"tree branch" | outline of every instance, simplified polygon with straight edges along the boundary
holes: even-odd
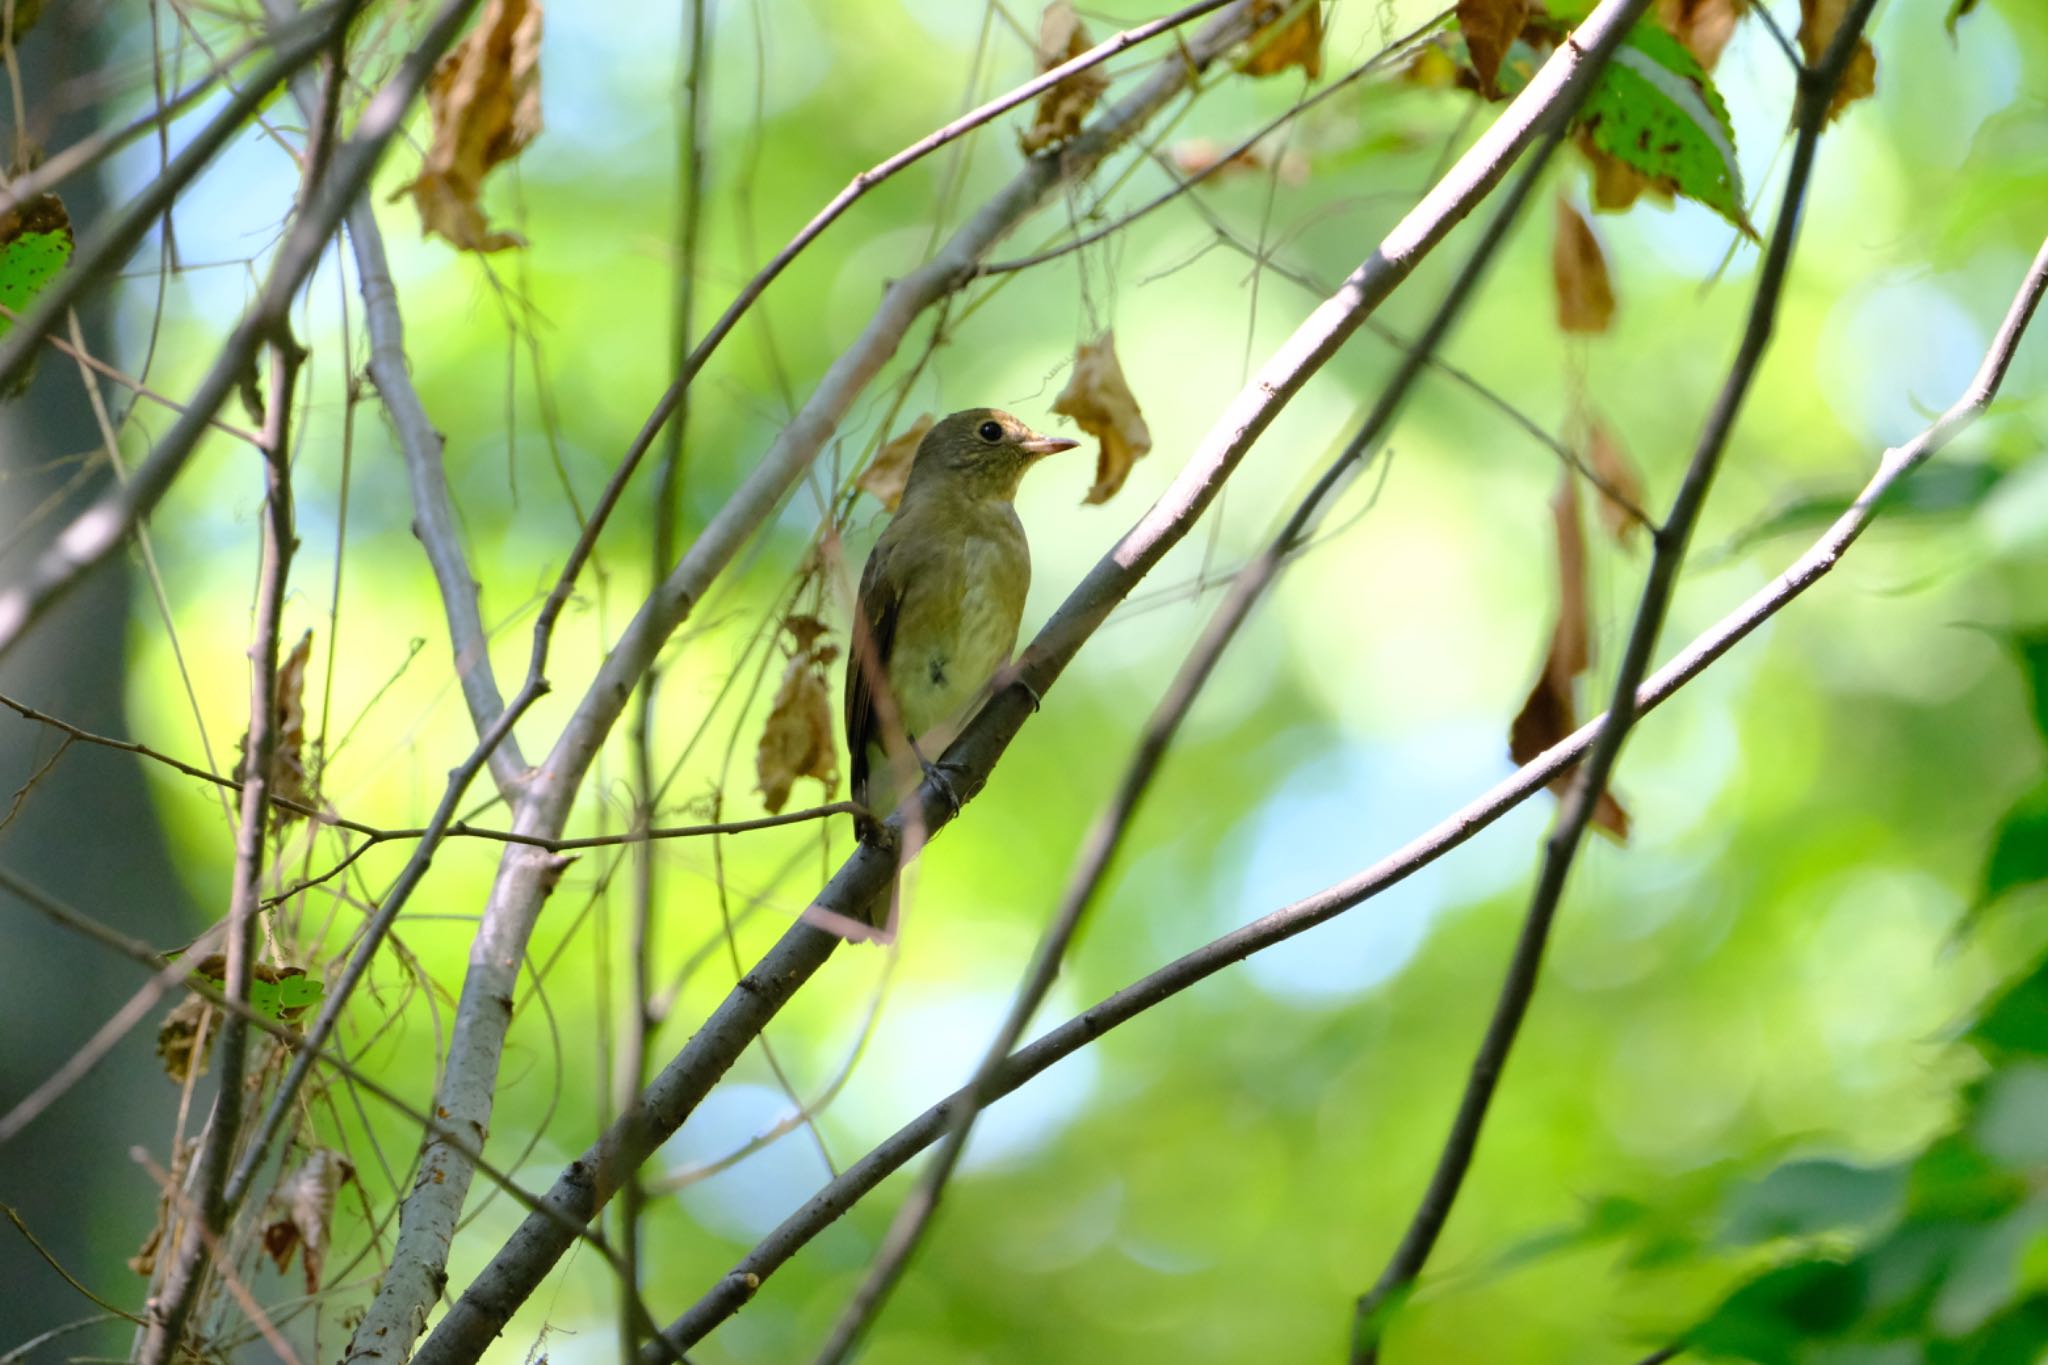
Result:
[[[1469,1170],[1493,1096],[1534,992],[1550,930],[1577,850],[1637,714],[1636,695],[1664,621],[1686,550],[1744,399],[1770,341],[1820,136],[1834,91],[1876,0],[1852,0],[1819,66],[1801,71],[1795,112],[1796,142],[1777,222],[1764,257],[1748,319],[1730,371],[1703,427],[1688,469],[1663,526],[1653,528],[1653,557],[1614,684],[1607,721],[1560,807],[1520,936],[1438,1163],[1404,1234],[1374,1286],[1355,1305],[1351,1356],[1356,1365],[1375,1365],[1386,1307],[1408,1291],[1428,1260]]]
[[[957,288],[973,264],[1061,185],[1086,174],[1249,30],[1248,9],[1231,5],[1143,83],[1064,148],[1032,159],[925,264],[890,286],[878,311],[856,342],[833,363],[807,403],[641,609],[613,647],[547,758],[535,769],[515,807],[515,833],[558,838],[585,775],[648,666],[709,585],[803,475],[826,440],[921,312]],[[502,861],[472,947],[435,1108],[480,1137],[487,1130],[516,976],[535,919],[560,870],[558,860],[514,849]],[[411,1346],[442,1289],[446,1258],[470,1179],[466,1157],[457,1147],[429,1138],[421,1155],[421,1177],[404,1203],[392,1265],[350,1348],[352,1357],[396,1360]],[[828,956],[837,939],[815,930],[788,959],[777,959],[774,989],[757,998],[779,1003]],[[589,522],[536,625],[532,680],[543,662],[553,621],[601,522],[602,505]],[[479,1352],[497,1330],[471,1315],[466,1294],[422,1348],[426,1354],[449,1349],[461,1333],[476,1333]],[[600,1199],[572,1196],[565,1207],[586,1218],[617,1189],[608,1176]],[[619,1119],[610,1132],[652,1130],[638,1110]],[[992,105],[947,127],[961,131],[993,116]],[[729,1058],[701,1078],[705,1089],[731,1063]],[[556,1254],[564,1246],[555,1229],[546,1235]],[[755,1016],[750,1040],[773,1011]],[[692,354],[707,354],[718,328]],[[914,146],[927,150],[941,144],[929,137]]]
[[[263,444],[266,489],[260,572],[252,643],[246,757],[226,941],[225,985],[228,1000],[247,1002],[258,943],[258,912],[269,808],[268,794],[278,751],[277,682],[280,626],[289,568],[296,544],[289,469],[289,415],[302,351],[282,329],[273,340]],[[234,1207],[224,1196],[235,1144],[241,1135],[249,1036],[245,1019],[231,1012],[224,1021],[216,1047],[217,1086],[214,1106],[192,1182],[196,1190],[169,1265],[163,1293],[152,1304],[140,1355],[141,1365],[159,1365],[179,1353],[195,1297]]]
[[[1420,261],[1492,188],[1533,137],[1580,58],[1569,44],[1541,68],[1518,98],[1326,302],[1313,312],[1223,412],[1167,492],[1078,585],[1019,661],[1017,683],[994,695],[943,757],[957,794],[970,800],[1031,712],[1087,638],[1201,516],[1266,426]],[[638,1109],[621,1117],[558,1180],[546,1200],[561,1212],[586,1220],[607,1202],[623,1177],[676,1129],[789,997],[828,958],[840,939],[801,920],[758,963],[650,1085]],[[529,1217],[420,1347],[420,1365],[475,1360],[567,1247],[552,1224]],[[814,903],[820,909],[854,918],[884,891],[896,869],[895,855],[865,842],[847,859]],[[896,815],[885,827],[899,835],[908,821],[935,833],[956,815],[951,798],[927,782],[916,791],[916,812]],[[1606,0],[1581,32],[1589,36],[1606,33],[1625,0]],[[660,599],[645,608],[600,674],[631,675],[615,665]],[[555,752],[583,742],[573,721]],[[694,548],[670,583],[692,567]]]
[[[1460,846],[1576,765],[1603,731],[1604,713],[1415,839],[1354,876],[1246,924],[1163,967],[1050,1030],[1006,1060],[994,1078],[992,1097],[1005,1096],[1105,1034],[1237,962],[1316,927],[1366,902]],[[1965,394],[1932,425],[1908,443],[1885,452],[1875,474],[1846,512],[1788,569],[1697,638],[1643,684],[1634,701],[1638,713],[1651,712],[1832,570],[1863,532],[1897,484],[1975,421],[1995,395],[2048,284],[2048,240],[2044,242],[1989,351]],[[746,1303],[768,1277],[887,1178],[947,1133],[952,1114],[971,1092],[963,1086],[884,1140],[780,1224],[669,1328],[668,1338],[685,1348],[699,1341]],[[641,1365],[658,1365],[663,1358],[651,1344],[641,1350]]]

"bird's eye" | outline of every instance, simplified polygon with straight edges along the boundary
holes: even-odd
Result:
[[[991,420],[981,424],[978,429],[978,434],[983,441],[992,445],[999,443],[1004,433],[1003,428],[998,422]]]

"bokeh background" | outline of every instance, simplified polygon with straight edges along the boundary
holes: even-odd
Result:
[[[2044,765],[2014,634],[2048,625],[2048,345],[2030,341],[1992,414],[1929,468],[1828,580],[1643,723],[1619,769],[1634,836],[1588,846],[1475,1170],[1419,1295],[1394,1324],[1389,1358],[1422,1361],[1631,1361],[1675,1337],[1774,1253],[1727,1234],[1730,1201],[1786,1159],[1898,1160],[1945,1128],[1980,1061],[1954,1035],[2048,936],[2038,892],[1984,897],[1993,834]],[[1155,1009],[994,1107],[865,1357],[870,1361],[1329,1360],[1428,1174],[1500,978],[1553,804],[1545,795],[1390,892]],[[1550,509],[1558,459],[1459,385],[1431,376],[1316,545],[1292,565],[1194,708],[1039,1025],[1045,1027],[1223,931],[1367,866],[1509,772],[1506,730],[1537,672],[1556,607]],[[1085,452],[1034,472],[1019,501],[1036,560],[1027,633],[1169,482],[1224,403],[1318,297],[1253,257],[1330,284],[1354,266],[1494,110],[1389,76],[1339,94],[1286,132],[1287,173],[1235,176],[1178,203],[1096,248],[967,290],[927,362],[921,326],[790,501],[668,649],[655,731],[665,822],[759,814],[752,753],[782,663],[771,629],[834,493],[912,415],[994,403],[1047,430],[1075,346],[1109,328],[1157,444],[1108,506],[1084,508]],[[996,1026],[1093,815],[1227,578],[1359,420],[1397,353],[1363,333],[1286,410],[1210,517],[1080,655],[977,800],[917,866],[898,947],[842,951],[768,1032],[784,1072],[807,1100],[861,1059],[814,1124],[649,1205],[645,1296],[659,1317],[676,1314],[829,1176],[966,1078]],[[1897,443],[1959,395],[2048,224],[2048,12],[2030,0],[1986,0],[1948,36],[1938,0],[1886,0],[1876,18],[1877,92],[1828,131],[1773,349],[1730,448],[1664,639],[1667,654],[1781,570]],[[542,52],[546,133],[492,184],[487,203],[528,245],[484,260],[420,239],[408,204],[383,204],[416,381],[438,429],[503,678],[524,671],[530,623],[595,493],[668,379],[676,263],[679,7],[555,7]],[[329,254],[294,319],[311,351],[295,468],[301,541],[284,638],[313,632],[308,711],[325,740],[324,798],[384,826],[420,824],[471,739],[393,441],[374,400],[354,401],[366,348],[352,270]],[[890,0],[713,6],[700,325],[848,177],[1031,70],[1026,10]],[[1539,199],[1445,354],[1549,431],[1595,409],[1638,463],[1652,509],[1668,503],[1747,309],[1758,253],[1694,204],[1596,217],[1621,305],[1610,336],[1566,340],[1553,322],[1549,208]],[[237,761],[262,487],[257,457],[224,439],[208,445],[150,524],[168,616],[133,563],[18,651],[5,685],[31,704],[226,772]],[[685,538],[710,517],[895,279],[1016,170],[1013,115],[873,192],[775,285],[696,386],[682,483]],[[166,948],[224,910],[233,845],[218,793],[160,767],[69,753],[0,831],[0,860]],[[502,1077],[491,1152],[540,1189],[612,1112],[607,1056],[625,1007],[626,862],[605,849],[578,858],[541,919]],[[173,273],[154,236],[91,320],[103,353],[173,396],[190,388],[251,291],[293,201],[296,116],[281,100],[177,206]],[[129,1305],[156,1198],[128,1145],[164,1156],[177,1088],[154,1069],[148,1028],[0,1159],[0,1189],[100,1293]],[[665,1059],[850,849],[846,822],[661,845],[652,978],[678,991],[653,1053]],[[343,1032],[358,1064],[425,1104],[496,846],[451,842]],[[404,1119],[332,1089],[311,1122],[355,1162],[326,1301],[291,1329],[331,1358],[371,1287],[416,1140]],[[140,974],[6,914],[7,1094],[23,1094],[124,998]],[[905,1184],[899,1176],[805,1251],[693,1357],[706,1362],[803,1359],[857,1284]],[[646,588],[651,526],[642,481],[563,618],[547,697],[520,728],[539,753]],[[75,371],[49,357],[29,402],[0,417],[16,569],[90,435]],[[1758,224],[1773,214],[1787,154],[1792,68],[1752,19],[1718,68]],[[572,1255],[502,1338],[496,1359],[616,1360],[616,1307],[604,1266]],[[788,1115],[792,1103],[757,1048],[660,1155],[654,1177],[718,1161]],[[40,51],[110,77],[100,119],[147,107],[150,32],[142,6],[107,4]],[[1233,142],[1304,94],[1300,73],[1255,82],[1221,72],[1155,138]],[[392,845],[298,906],[295,950],[317,970],[403,862]],[[1025,252],[1164,189],[1165,172],[1130,152],[1005,244]],[[1648,556],[1594,535],[1595,701]],[[1394,2],[1333,7],[1325,75],[1346,71],[1432,11]],[[6,1343],[91,1312],[12,1248]],[[1405,335],[1422,327],[1476,231],[1468,224],[1380,314]],[[480,1181],[450,1275],[463,1285],[520,1215]],[[634,792],[623,746],[595,770],[574,833],[622,829]],[[53,735],[0,720],[10,791],[54,753]],[[101,194],[119,204],[157,172],[146,142],[112,159]],[[343,846],[296,830],[279,853],[289,877],[331,865]],[[402,51],[404,11],[366,46],[367,81]],[[168,422],[143,404],[122,431],[132,460]],[[884,516],[862,498],[845,535],[856,563]],[[1099,35],[1149,15],[1121,3],[1082,11]],[[189,18],[224,43],[250,21],[223,8]],[[379,176],[379,200],[414,173],[416,142]],[[1554,188],[1583,203],[1585,170],[1561,156]],[[162,45],[198,58],[167,13]]]

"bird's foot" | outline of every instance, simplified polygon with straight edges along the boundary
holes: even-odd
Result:
[[[1023,678],[1021,666],[1013,663],[1000,668],[991,679],[990,687],[991,695],[997,694],[1013,686],[1021,689],[1029,699],[1034,714],[1042,708],[1042,698],[1038,691]]]
[[[955,784],[954,778],[956,774],[962,778],[966,776],[965,771],[957,765],[939,761],[921,760],[925,779],[939,795],[946,805],[950,818],[958,816],[964,804],[959,788]]]

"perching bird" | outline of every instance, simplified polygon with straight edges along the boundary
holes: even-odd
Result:
[[[845,683],[845,723],[850,753],[853,796],[879,820],[887,818],[965,723],[987,684],[1011,658],[1030,579],[1029,550],[1013,501],[1024,472],[1047,454],[1075,447],[1078,441],[1040,435],[1006,412],[980,407],[958,412],[936,423],[918,445],[897,510],[868,558],[862,575]],[[886,680],[888,700],[877,697],[876,676]]]

